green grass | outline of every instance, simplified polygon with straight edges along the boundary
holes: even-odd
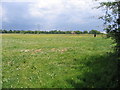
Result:
[[[69,88],[88,87],[92,88],[97,87],[115,87],[116,85],[114,81],[114,78],[116,74],[117,70],[116,61],[115,61],[113,56],[110,56],[106,53],[113,52],[112,47],[114,46],[111,39],[106,39],[102,37],[99,35],[95,38],[91,35],[63,35],[57,34],[59,35],[47,34],[34,35],[26,34],[3,34],[2,37],[2,66],[3,64],[2,72],[3,76],[2,78],[3,84],[3,88]]]

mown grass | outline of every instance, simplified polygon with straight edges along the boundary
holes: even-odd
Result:
[[[81,88],[86,87],[90,88],[109,87],[116,87],[116,82],[114,77],[116,76],[117,68],[116,61],[114,56],[110,56],[106,53],[114,52],[113,51],[112,47],[114,46],[111,39],[106,39],[102,37],[100,35],[95,38],[91,35],[64,35],[56,34],[58,35],[48,34],[33,35],[27,34],[3,34],[2,37],[2,66],[3,64],[2,73],[3,88]]]

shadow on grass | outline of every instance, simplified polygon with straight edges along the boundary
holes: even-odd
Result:
[[[118,76],[118,58],[114,55],[116,54],[108,53],[108,54],[100,56],[101,55],[95,56],[91,56],[87,58],[84,58],[86,59],[82,62],[79,62],[80,65],[81,63],[84,64],[85,68],[83,69],[81,69],[81,67],[78,68],[78,72],[81,72],[82,71],[82,75],[80,75],[76,76],[76,80],[66,80],[72,87],[77,88],[114,88],[118,87],[118,79],[119,81]]]

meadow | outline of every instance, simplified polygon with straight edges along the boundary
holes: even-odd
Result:
[[[84,88],[84,87],[88,88],[111,87],[111,88],[116,86],[116,82],[115,80],[117,69],[117,64],[114,56],[109,54],[109,53],[113,53],[113,48],[114,44],[112,39],[103,37],[101,35],[97,35],[97,37],[93,37],[92,33],[88,35],[86,34],[73,35],[71,34],[3,34],[2,37],[2,83],[3,81],[2,87],[5,88]]]

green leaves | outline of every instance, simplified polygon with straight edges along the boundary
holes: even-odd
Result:
[[[116,2],[101,2],[99,7],[97,8],[104,8],[105,12],[105,15],[100,17],[99,19],[105,20],[104,21],[104,23],[107,27],[104,29],[107,31],[108,35],[108,37],[112,37],[114,40],[116,44],[115,48],[116,52],[118,55],[119,58],[120,54],[120,35],[119,37],[120,33],[120,1]]]

